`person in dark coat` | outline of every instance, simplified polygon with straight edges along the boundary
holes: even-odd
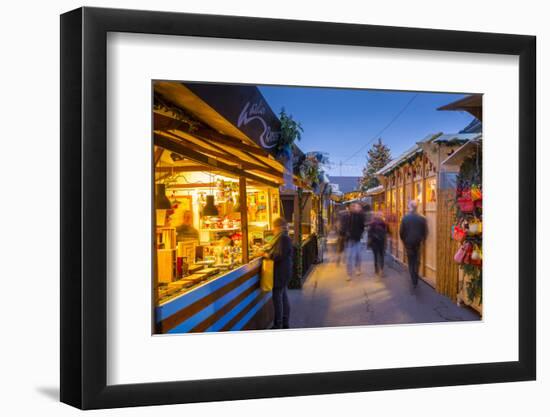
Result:
[[[338,238],[337,239],[337,243],[336,247],[337,257],[336,263],[338,267],[339,266],[343,257],[346,244],[346,237],[348,225],[349,217],[349,211],[346,209],[338,213],[338,220],[336,229]]]
[[[346,236],[348,256],[347,263],[347,270],[348,276],[347,281],[351,281],[354,268],[357,275],[361,275],[361,251],[362,247],[360,242],[364,232],[365,226],[365,214],[360,204],[356,203],[351,203],[349,218],[346,229]]]
[[[386,247],[388,228],[380,213],[374,213],[367,227],[368,237],[368,245],[373,252],[374,258],[375,273],[379,276],[383,276],[384,263],[384,259]]]
[[[275,234],[271,250],[263,256],[274,261],[274,280],[272,294],[272,299],[274,310],[274,318],[273,329],[289,328],[289,324],[290,308],[287,291],[288,284],[293,271],[293,248],[292,241],[288,235],[288,226],[285,218],[276,218],[273,223],[273,230]]]
[[[418,272],[420,261],[420,249],[421,245],[427,237],[428,233],[427,223],[425,218],[417,213],[417,208],[418,206],[416,200],[411,200],[409,203],[409,213],[403,217],[400,225],[399,234],[405,248],[407,255],[408,266],[413,288],[417,287],[419,276]]]

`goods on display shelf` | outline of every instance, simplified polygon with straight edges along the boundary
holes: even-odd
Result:
[[[460,265],[459,290],[458,300],[480,311],[482,303],[482,267],[483,257],[482,250],[483,216],[482,209],[483,205],[481,151],[477,149],[475,154],[465,158],[461,165],[457,180],[455,203],[455,214],[456,222],[453,226],[451,232],[451,238],[459,243],[459,247],[454,257],[454,261]]]
[[[202,284],[218,278],[249,261],[262,255],[272,237],[271,224],[278,213],[278,190],[256,185],[246,185],[246,221],[241,220],[240,193],[239,179],[216,173],[208,172],[208,166],[201,171],[181,171],[176,174],[162,177],[164,188],[171,205],[171,209],[159,210],[156,217],[157,283],[157,297],[159,305],[189,291]],[[247,261],[243,260],[243,227],[247,230],[248,242]],[[161,159],[163,166],[173,166],[173,155],[169,158]],[[157,177],[161,177],[162,172],[157,172]],[[175,158],[178,162],[184,159]]]

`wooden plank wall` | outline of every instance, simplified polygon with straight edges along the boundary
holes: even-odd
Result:
[[[458,285],[458,264],[454,262],[453,258],[458,248],[458,243],[451,239],[451,228],[455,221],[455,211],[453,205],[454,193],[454,189],[440,189],[437,204],[437,211],[438,215],[437,222],[437,271],[436,290],[440,293],[449,297],[452,301],[457,301]]]

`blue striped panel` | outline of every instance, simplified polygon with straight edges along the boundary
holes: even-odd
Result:
[[[212,315],[248,288],[257,283],[258,275],[251,277],[239,286],[213,302],[189,318],[168,331],[168,333],[184,333],[188,332],[193,328]]]
[[[258,259],[240,267],[217,279],[213,280],[170,301],[155,309],[155,314],[156,322],[158,323],[175,313],[228,284],[237,279],[254,268],[257,268],[262,259]]]
[[[257,297],[260,292],[259,289],[250,294],[232,309],[206,330],[206,332],[213,332],[221,330],[225,325],[245,308]]]
[[[260,310],[267,301],[271,298],[272,294],[270,291],[237,323],[235,325],[231,330],[233,331],[236,330],[241,330],[245,325],[256,313],[256,312]]]

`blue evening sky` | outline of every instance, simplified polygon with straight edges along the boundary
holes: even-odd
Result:
[[[372,144],[364,146],[398,114],[417,93],[375,90],[359,90],[299,87],[258,86],[273,111],[278,114],[282,107],[298,121],[302,124],[304,131],[302,138],[297,144],[303,152],[320,151],[328,153],[331,164],[327,170],[330,175],[360,175],[366,162],[366,155]],[[430,134],[439,132],[448,133],[455,133],[462,129],[472,120],[472,116],[465,112],[457,111],[436,111],[438,107],[462,98],[464,94],[430,93],[419,93],[402,114],[379,137],[391,148],[392,157],[396,157]],[[363,147],[357,155],[352,156]]]

